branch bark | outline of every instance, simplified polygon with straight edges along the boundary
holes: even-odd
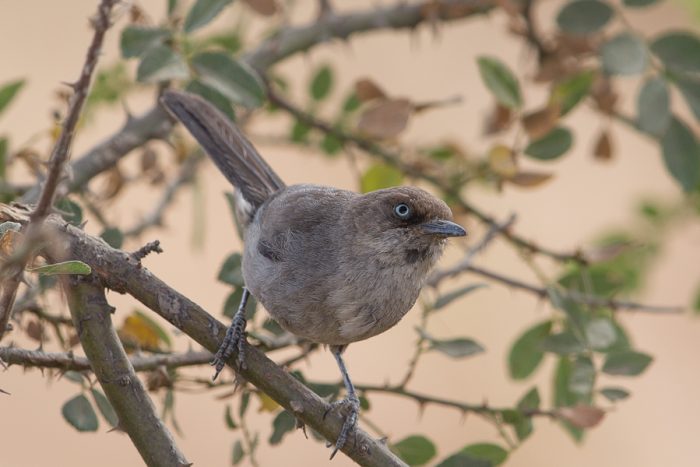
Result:
[[[119,427],[127,433],[146,464],[150,467],[190,466],[177,447],[172,436],[158,416],[152,402],[127,357],[111,322],[111,314],[114,310],[107,302],[103,288],[96,277],[91,276],[83,277],[70,276],[62,279],[62,284],[79,338],[93,370],[113,408],[119,417]]]
[[[92,371],[92,366],[87,358],[80,356],[76,356],[71,352],[46,352],[38,350],[31,350],[12,347],[0,347],[0,360],[9,365],[19,365],[25,367],[54,368],[66,371]],[[151,371],[163,366],[169,368],[175,368],[207,364],[211,362],[213,355],[207,351],[199,351],[175,354],[157,355],[138,355],[130,358],[130,364],[136,372]]]

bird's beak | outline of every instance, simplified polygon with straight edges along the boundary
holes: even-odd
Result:
[[[421,224],[420,227],[424,233],[434,235],[449,237],[458,237],[468,235],[465,229],[459,225],[453,222],[445,220],[433,220]]]

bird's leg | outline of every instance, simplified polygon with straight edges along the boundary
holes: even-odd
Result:
[[[246,368],[244,350],[246,321],[245,314],[245,308],[250,294],[247,288],[243,287],[243,291],[240,304],[225,335],[224,339],[215,356],[211,364],[215,367],[215,373],[212,380],[215,380],[223,369],[228,359],[235,349],[237,349],[237,358],[240,368]]]
[[[345,415],[345,419],[341,430],[329,459],[333,459],[338,450],[344,446],[349,436],[354,430],[357,423],[360,407],[360,402],[350,378],[341,355],[346,346],[331,346],[331,350],[336,360],[342,376],[345,388],[347,393],[344,399],[331,403],[329,408],[324,415],[324,418],[331,411],[338,411]]]

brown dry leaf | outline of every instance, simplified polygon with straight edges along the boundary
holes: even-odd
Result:
[[[157,390],[163,387],[169,388],[173,387],[173,382],[164,367],[160,367],[152,371],[148,372],[146,379],[146,383],[148,390],[152,392]]]
[[[356,81],[355,86],[355,93],[358,99],[362,102],[367,102],[374,99],[385,98],[387,97],[385,92],[378,85],[368,78],[363,78]]]
[[[526,171],[520,171],[512,177],[507,180],[510,183],[521,187],[525,187],[529,188],[538,186],[548,181],[552,178],[553,174],[549,173],[542,172]]]
[[[123,188],[125,183],[125,179],[121,171],[117,165],[107,173],[106,177],[106,181],[103,189],[100,193],[100,198],[104,200],[108,200],[113,198],[117,196]]]
[[[381,99],[377,101],[363,111],[358,120],[357,129],[363,134],[368,137],[378,139],[392,139],[399,135],[406,127],[411,114],[413,110],[413,104],[407,99],[400,98],[396,99]]]
[[[6,230],[0,238],[0,257],[10,257],[16,251],[20,244],[23,236],[20,232],[13,230]]]
[[[599,424],[604,417],[605,413],[602,409],[592,406],[581,404],[579,404],[573,407],[565,407],[558,409],[557,413],[562,418],[568,421],[575,426],[579,428],[590,428]]]
[[[274,412],[280,407],[279,404],[266,394],[262,392],[257,392],[257,394],[261,403],[260,408],[259,406],[258,412]]]
[[[484,130],[484,135],[491,135],[505,130],[509,128],[512,122],[512,113],[511,109],[500,104],[496,104],[490,115],[486,120]]]
[[[141,171],[145,173],[157,167],[158,163],[157,152],[150,146],[146,146],[141,153],[140,163],[141,167]]]
[[[489,151],[488,156],[489,165],[492,171],[497,174],[502,178],[509,179],[515,175],[518,171],[516,160],[512,149],[504,145],[496,145]]]
[[[616,104],[618,99],[618,94],[614,91],[612,83],[609,77],[607,77],[601,74],[595,79],[590,93],[596,104],[599,109],[606,114],[611,115],[614,113]]]
[[[541,61],[539,68],[534,77],[534,81],[538,83],[545,83],[561,79],[569,75],[571,71],[571,67],[559,57],[555,55],[549,55]]]
[[[137,314],[126,317],[122,326],[118,331],[118,335],[122,341],[143,349],[157,349],[159,346],[159,336],[157,332],[150,323],[145,320]]]
[[[556,102],[552,102],[545,107],[522,117],[522,124],[524,128],[531,140],[536,140],[548,134],[557,124],[560,114],[560,105]]]
[[[263,16],[271,16],[278,12],[279,8],[275,0],[241,0],[257,13]]]
[[[26,332],[29,337],[39,342],[43,342],[44,330],[44,326],[39,322],[35,320],[28,321],[26,328]]]
[[[607,130],[603,130],[600,134],[598,138],[594,147],[594,156],[597,160],[606,161],[611,160],[613,156],[613,147],[611,138],[610,134]]]

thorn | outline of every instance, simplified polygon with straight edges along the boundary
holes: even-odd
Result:
[[[66,86],[75,92],[77,90],[78,86],[78,84],[64,81],[61,81],[60,84]]]
[[[379,443],[385,446],[386,446],[388,441],[388,437],[387,436],[383,436],[377,440]]]

